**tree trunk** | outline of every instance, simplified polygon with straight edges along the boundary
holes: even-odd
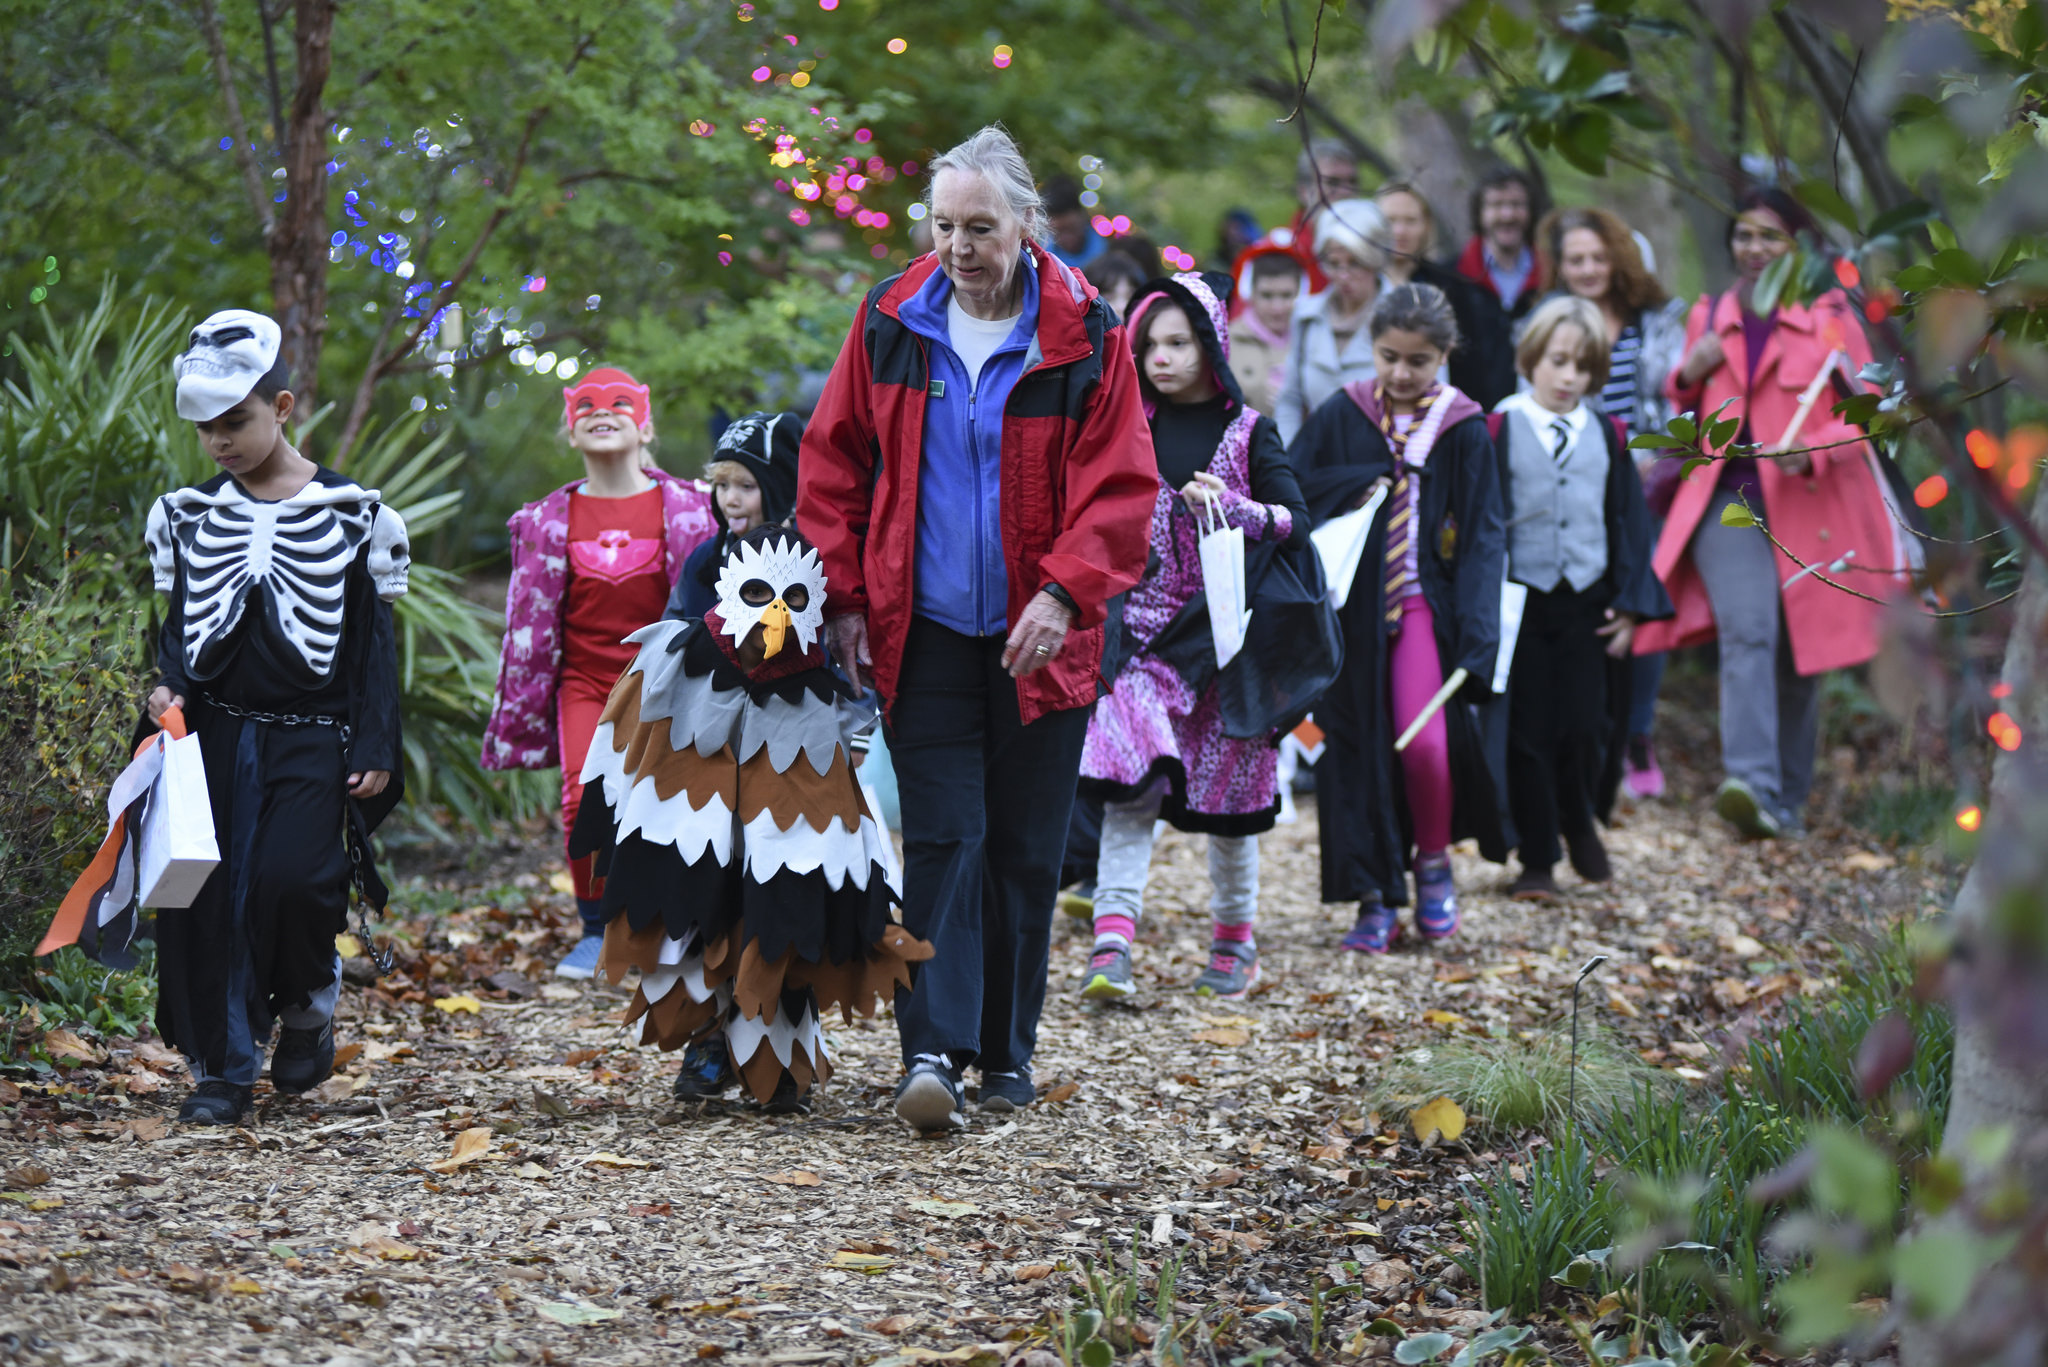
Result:
[[[2000,682],[2011,691],[1999,703],[2022,728],[2022,744],[1994,759],[1978,854],[1952,906],[1956,947],[1949,994],[1956,1025],[1951,1104],[1944,1134],[1944,1150],[1961,1161],[1973,1188],[1981,1191],[1989,1176],[1970,1157],[1969,1139],[1980,1132],[2010,1126],[2015,1137],[2000,1179],[2017,1180],[2039,1208],[2048,1184],[2048,1056],[2038,1039],[2039,956],[2048,876],[2048,560],[2029,554],[2018,594]],[[1960,1339],[1968,1339],[1973,1306],[1952,1326],[1910,1326],[1900,1339],[1904,1367],[1933,1367],[1956,1360]],[[2033,525],[2048,533],[2048,482],[2034,500]],[[1988,1274],[1988,1282],[2024,1283],[2026,1270],[2009,1266]],[[1936,1229],[1961,1217],[1955,1211],[1925,1224]]]
[[[337,0],[295,0],[296,85],[282,136],[285,150],[286,198],[269,239],[274,309],[283,334],[281,357],[291,368],[293,389],[302,412],[310,414],[315,406],[320,358],[324,339],[328,264],[327,166],[329,155],[326,139],[329,117],[323,106],[324,88],[331,70],[333,29]]]

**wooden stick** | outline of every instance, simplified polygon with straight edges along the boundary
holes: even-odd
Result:
[[[1799,405],[1776,447],[1778,451],[1787,451],[1795,445],[1806,421],[1836,369],[1841,352],[1837,351],[1829,354],[1825,363],[1803,393]]]
[[[1466,668],[1458,667],[1446,680],[1442,687],[1417,715],[1397,740],[1394,747],[1397,753],[1404,751],[1431,719],[1468,680],[1469,674]]]

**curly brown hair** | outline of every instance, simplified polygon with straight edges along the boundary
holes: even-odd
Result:
[[[1597,302],[1614,305],[1624,314],[1636,314],[1663,305],[1671,295],[1645,266],[1631,230],[1616,214],[1596,206],[1554,210],[1543,218],[1537,237],[1549,277],[1561,286],[1562,241],[1569,231],[1581,229],[1593,232],[1604,244],[1611,267],[1609,299]]]

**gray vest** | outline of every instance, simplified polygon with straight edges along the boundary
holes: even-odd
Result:
[[[1607,567],[1607,534],[1603,506],[1610,461],[1598,413],[1581,430],[1561,467],[1554,458],[1552,430],[1547,422],[1540,429],[1518,408],[1509,408],[1503,435],[1506,439],[1510,484],[1509,575],[1514,581],[1548,593],[1562,581],[1581,592],[1600,579]]]

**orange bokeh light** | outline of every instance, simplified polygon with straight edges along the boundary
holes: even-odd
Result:
[[[1941,502],[1948,494],[1948,483],[1942,475],[1936,474],[1922,481],[1914,490],[1914,501],[1920,508],[1930,508]]]
[[[1980,807],[1972,805],[1957,812],[1954,819],[1957,826],[1965,832],[1975,832],[1981,826],[1983,814]]]
[[[1966,436],[1965,447],[1973,462],[1979,469],[1989,469],[1997,463],[2002,453],[2002,445],[1996,437],[1981,429],[1973,429]]]
[[[1834,264],[1834,274],[1842,286],[1847,289],[1856,289],[1860,284],[1860,272],[1856,264],[1845,257],[1837,258]]]
[[[1987,733],[1998,747],[2009,752],[2017,749],[2023,738],[2022,730],[2010,716],[2001,711],[1993,714],[1987,722]]]

